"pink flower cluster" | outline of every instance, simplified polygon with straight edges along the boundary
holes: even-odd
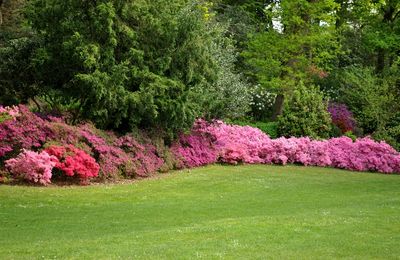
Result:
[[[9,116],[15,120],[17,116],[18,117],[20,115],[20,111],[18,106],[14,106],[10,107],[6,106],[7,107],[0,106],[0,114],[4,113],[9,115]]]
[[[43,120],[38,117],[31,112],[24,106],[19,106],[18,110],[15,107],[12,111],[18,111],[18,116],[13,120],[8,120],[4,122],[0,123],[0,157],[2,157],[9,153],[13,151],[18,151],[23,148],[26,149],[39,148],[45,143],[52,138],[54,138],[54,134],[47,123]],[[12,115],[17,115],[13,112]]]
[[[400,154],[389,145],[384,142],[376,142],[369,138],[358,139],[354,142],[348,137],[333,138],[328,140],[312,140],[308,137],[296,138],[285,138],[271,139],[259,129],[245,126],[228,125],[220,121],[209,123],[202,120],[198,120],[192,130],[192,135],[184,136],[174,145],[172,150],[175,156],[182,159],[186,167],[194,167],[211,163],[222,162],[231,164],[246,163],[280,164],[297,163],[305,165],[326,166],[358,171],[376,171],[384,173],[400,173]],[[206,155],[204,160],[197,158],[203,154]]]
[[[53,156],[49,155],[47,152],[43,151],[39,153],[27,150],[23,150],[16,158],[5,161],[6,166],[15,177],[19,178],[44,185],[51,183],[52,171],[53,168],[56,164],[57,159]]]
[[[78,176],[80,180],[85,180],[89,179],[93,177],[97,177],[100,167],[92,157],[83,151],[71,145],[66,146],[51,146],[45,149],[48,154],[56,158],[56,162],[55,167],[59,169],[63,172],[68,176]]]
[[[214,147],[210,139],[202,133],[197,131],[194,131],[189,135],[182,134],[177,142],[174,143],[171,148],[172,153],[176,156],[176,168],[195,167],[214,163],[217,161],[218,155],[217,151]]]

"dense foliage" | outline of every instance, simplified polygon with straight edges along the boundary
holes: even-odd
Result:
[[[293,92],[290,99],[285,101],[285,108],[282,115],[278,118],[278,130],[280,135],[288,137],[292,136],[318,138],[328,138],[330,133],[331,123],[331,118],[327,110],[327,102],[323,100],[323,95],[316,87],[312,86],[307,87],[300,83]]]
[[[206,116],[212,118],[237,117],[242,116],[247,112],[250,102],[246,80],[235,71],[234,65],[237,54],[232,40],[225,36],[226,26],[205,18],[206,14],[201,4],[184,0],[160,1],[156,4],[149,0],[133,1],[116,1],[84,2],[76,0],[65,1],[57,0],[36,0],[28,2],[26,10],[26,18],[35,35],[30,38],[21,38],[10,41],[6,47],[0,49],[0,55],[6,62],[0,65],[0,73],[2,80],[0,86],[4,94],[0,99],[0,103],[7,104],[18,102],[27,102],[31,97],[40,108],[40,102],[36,102],[35,97],[45,101],[53,110],[67,109],[73,116],[72,121],[79,119],[91,119],[98,127],[118,129],[125,131],[139,127],[143,128],[162,127],[171,136],[180,130],[191,126],[196,116]]]

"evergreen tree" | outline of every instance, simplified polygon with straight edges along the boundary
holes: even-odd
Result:
[[[184,0],[176,0],[172,1],[162,0],[155,3],[150,0],[109,0],[93,1],[71,0],[31,0],[28,7],[27,17],[32,27],[42,41],[39,48],[35,50],[31,65],[42,87],[41,94],[51,99],[52,95],[62,97],[62,101],[74,105],[76,116],[90,119],[100,126],[110,128],[130,129],[137,126],[144,127],[160,126],[172,133],[191,125],[195,116],[195,110],[189,99],[189,94],[192,89],[212,82],[216,79],[215,64],[208,50],[211,40],[207,35],[204,23],[202,19],[203,14],[196,4],[189,4]]]

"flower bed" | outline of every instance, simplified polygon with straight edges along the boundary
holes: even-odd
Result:
[[[271,139],[259,129],[243,126],[228,125],[220,121],[209,123],[199,119],[193,128],[191,135],[181,138],[178,148],[173,150],[177,157],[183,158],[186,167],[191,167],[219,162],[232,164],[245,163],[283,164],[296,163],[305,165],[326,166],[358,171],[375,171],[385,173],[400,173],[400,154],[385,142],[376,142],[367,137],[358,139],[354,142],[349,137],[342,137],[325,140],[312,140],[308,137],[296,138],[285,138]],[[196,158],[202,154],[213,154],[203,161]],[[179,148],[184,144],[184,148]]]
[[[46,185],[51,182],[52,172],[55,168],[70,177],[75,176],[79,179],[87,181],[93,178],[145,177],[162,169],[163,171],[173,168],[187,168],[216,163],[238,164],[242,163],[257,164],[285,164],[289,163],[339,168],[357,171],[375,171],[383,173],[400,173],[400,153],[384,142],[376,142],[367,137],[353,141],[347,137],[342,137],[325,140],[313,140],[307,137],[272,139],[259,129],[247,126],[228,125],[221,121],[207,122],[203,120],[197,120],[189,134],[183,134],[169,147],[162,145],[155,146],[152,141],[142,135],[141,142],[132,135],[117,136],[115,133],[102,131],[89,124],[74,126],[68,125],[59,118],[42,119],[23,106],[9,108],[1,107],[0,114],[4,120],[0,124],[0,172],[9,171],[12,177]]]

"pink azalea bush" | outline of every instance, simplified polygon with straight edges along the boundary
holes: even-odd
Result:
[[[44,151],[40,153],[23,149],[25,150],[16,157],[16,158],[5,161],[6,166],[13,175],[17,178],[21,178],[28,181],[45,185],[51,183],[52,171],[53,167],[56,165],[57,158],[48,154],[48,153]]]
[[[272,139],[257,128],[228,125],[220,121],[209,123],[199,119],[193,128],[191,135],[181,137],[180,141],[173,146],[175,156],[182,159],[187,167],[193,167],[210,163],[220,162],[232,164],[245,163],[281,164],[294,163],[305,165],[326,166],[358,171],[375,171],[385,173],[400,173],[400,154],[389,145],[384,142],[376,142],[367,137],[353,141],[347,137],[334,138],[326,140],[312,140],[308,137],[296,138],[284,138]],[[197,158],[203,154],[213,154],[205,162]],[[182,145],[186,143],[190,145]]]
[[[56,162],[55,167],[62,171],[67,176],[77,176],[81,180],[86,180],[98,176],[99,171],[100,167],[92,157],[83,151],[71,145],[66,146],[51,146],[45,149],[48,154],[56,158]]]
[[[5,114],[9,116],[14,120],[16,119],[16,117],[20,116],[20,110],[18,106],[6,107],[0,106],[0,114]]]

